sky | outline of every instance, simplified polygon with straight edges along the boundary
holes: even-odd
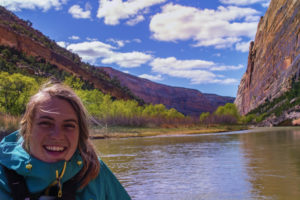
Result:
[[[127,0],[42,0],[0,0],[0,4],[16,14],[20,18],[31,21],[34,28],[40,31],[61,46],[79,55],[83,61],[93,65],[110,67],[123,72],[159,83],[172,86],[196,89],[202,92],[235,97],[241,79],[246,70],[247,66],[249,43],[254,39],[259,19],[265,14],[270,0]]]

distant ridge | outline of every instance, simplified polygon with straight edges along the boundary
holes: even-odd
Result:
[[[136,99],[141,105],[143,102],[155,104],[163,104],[168,108],[174,108],[185,115],[198,116],[203,112],[213,112],[219,106],[234,101],[234,97],[224,97],[213,94],[204,94],[197,90],[178,87],[173,87],[161,84],[155,83],[146,79],[139,78],[113,69],[109,67],[96,67],[88,64],[81,61],[79,56],[57,45],[56,42],[44,35],[40,31],[33,29],[30,21],[25,21],[19,18],[11,12],[0,6],[0,45],[12,47],[19,51],[23,52],[27,54],[46,61],[56,66],[60,70],[66,71],[91,83],[98,89],[107,94],[109,94],[113,97],[119,99]]]
[[[199,116],[203,112],[211,112],[215,111],[218,106],[223,105],[227,103],[232,103],[235,99],[232,97],[225,97],[213,94],[206,94],[194,89],[190,89],[179,87],[173,87],[153,82],[147,79],[141,78],[125,73],[119,71],[109,67],[100,67],[112,77],[110,78],[116,77],[120,82],[131,90],[133,94],[143,99],[146,103],[159,104],[163,104],[169,108],[174,108],[180,112],[187,115],[195,116]]]

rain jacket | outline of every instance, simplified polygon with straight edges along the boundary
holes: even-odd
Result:
[[[76,151],[70,160],[65,164],[65,161],[61,161],[54,163],[46,163],[31,156],[22,147],[23,138],[19,134],[17,131],[5,137],[0,143],[0,200],[12,200],[10,187],[8,186],[7,179],[4,173],[2,165],[13,170],[24,177],[30,193],[38,193],[44,190],[56,180],[57,172],[64,175],[60,179],[62,184],[72,178],[79,172],[83,165],[81,157],[78,151]],[[103,161],[99,160],[100,164],[100,171],[98,176],[82,189],[76,191],[76,200],[111,200],[128,200],[130,198],[126,191],[117,179]],[[65,165],[65,170],[63,170],[64,166]]]

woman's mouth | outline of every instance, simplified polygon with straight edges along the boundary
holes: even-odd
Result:
[[[59,153],[65,151],[66,147],[53,145],[46,145],[44,146],[45,150],[47,150],[49,152],[58,152]]]

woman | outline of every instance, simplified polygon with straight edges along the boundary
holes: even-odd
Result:
[[[68,87],[56,83],[44,86],[36,95],[32,96],[26,108],[26,111],[21,121],[21,126],[20,130],[13,133],[3,139],[0,144],[0,200],[13,199],[67,199],[99,200],[106,199],[122,199],[126,200],[130,198],[126,191],[108,168],[97,156],[89,137],[87,113],[79,97]]]

